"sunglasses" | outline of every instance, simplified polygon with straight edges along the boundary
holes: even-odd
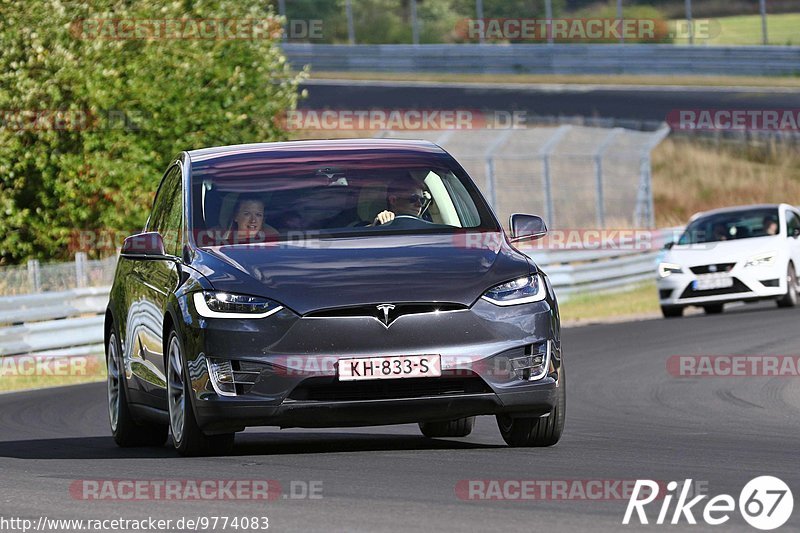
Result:
[[[425,204],[426,198],[423,196],[415,194],[414,194],[409,197],[408,198],[409,203],[414,204],[420,205],[420,206]]]

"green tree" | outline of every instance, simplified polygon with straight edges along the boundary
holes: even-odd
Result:
[[[63,259],[70,257],[69,245],[78,231],[109,230],[127,231],[143,226],[154,192],[169,159],[182,150],[207,146],[285,139],[277,117],[297,104],[299,75],[293,74],[279,46],[279,36],[269,31],[247,39],[248,19],[253,26],[272,14],[264,8],[234,0],[187,0],[164,3],[153,0],[95,0],[83,2],[52,0],[0,0],[0,210],[0,264],[18,262],[28,258]],[[154,27],[150,20],[190,20],[169,38],[123,38],[122,27],[110,20],[136,21],[139,28]],[[223,28],[200,36],[190,23],[199,19],[224,19],[240,23],[239,29]],[[66,120],[63,124],[53,120],[53,115]]]

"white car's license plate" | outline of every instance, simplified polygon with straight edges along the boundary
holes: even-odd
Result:
[[[441,377],[441,355],[431,355],[395,356],[339,359],[338,364],[338,380],[343,381],[431,377]]]
[[[693,283],[693,290],[710,290],[726,288],[733,286],[733,278],[728,275],[713,274],[711,275],[698,277]]]

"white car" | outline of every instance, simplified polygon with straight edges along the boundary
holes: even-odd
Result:
[[[800,212],[788,204],[772,204],[735,207],[704,212],[694,215],[677,242],[668,244],[659,265],[657,282],[662,313],[666,317],[682,316],[685,306],[702,306],[707,314],[721,313],[725,302],[773,299],[782,307],[796,306],[798,295],[798,270],[800,262]]]

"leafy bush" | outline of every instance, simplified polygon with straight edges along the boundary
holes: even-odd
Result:
[[[21,10],[18,0],[0,0],[0,210],[0,264],[19,262],[28,258],[65,259],[70,255],[69,246],[77,231],[134,229],[143,226],[155,190],[168,161],[182,150],[217,145],[285,139],[276,117],[297,104],[299,75],[292,74],[273,31],[252,38],[231,38],[246,35],[219,32],[210,38],[199,38],[187,28],[179,38],[121,39],[110,19],[137,21],[145,28],[147,20],[208,19],[264,20],[272,12],[235,0],[191,0],[162,3],[155,0],[95,0],[89,1],[29,0]],[[101,32],[98,21],[107,21]]]

